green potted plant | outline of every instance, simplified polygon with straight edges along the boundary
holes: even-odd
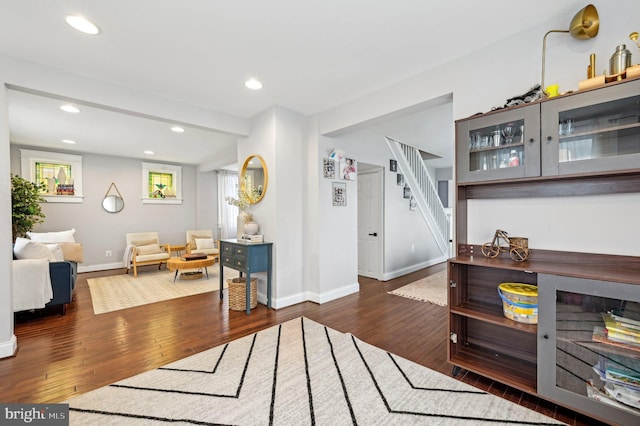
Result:
[[[11,174],[12,196],[12,235],[14,243],[16,238],[26,236],[26,232],[31,231],[35,224],[43,222],[45,217],[40,204],[47,201],[40,195],[42,191],[46,189],[46,185],[31,182],[17,175]]]

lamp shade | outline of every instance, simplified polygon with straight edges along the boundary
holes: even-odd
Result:
[[[572,36],[577,39],[587,39],[595,37],[598,33],[599,27],[599,18],[595,6],[589,4],[577,13],[573,18],[570,25],[569,31]]]

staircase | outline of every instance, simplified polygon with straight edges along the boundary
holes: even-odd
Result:
[[[415,148],[388,137],[385,138],[392,153],[398,164],[399,171],[405,176],[405,181],[411,190],[417,203],[418,208],[425,220],[442,254],[449,257],[449,236],[450,230],[449,223],[449,219],[439,198],[436,188],[429,174],[426,166],[419,151]]]

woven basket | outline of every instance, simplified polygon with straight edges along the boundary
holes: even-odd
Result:
[[[199,279],[203,277],[203,273],[200,271],[196,272],[182,272],[179,276],[181,280],[195,280]]]
[[[246,278],[233,278],[228,280],[229,309],[236,311],[242,311],[246,310]],[[252,309],[257,306],[257,278],[251,278],[250,289],[250,308]]]

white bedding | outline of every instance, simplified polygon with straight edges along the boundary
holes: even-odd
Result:
[[[12,261],[13,311],[17,312],[26,310],[43,308],[53,297],[53,293],[49,270],[49,259],[22,259]]]

